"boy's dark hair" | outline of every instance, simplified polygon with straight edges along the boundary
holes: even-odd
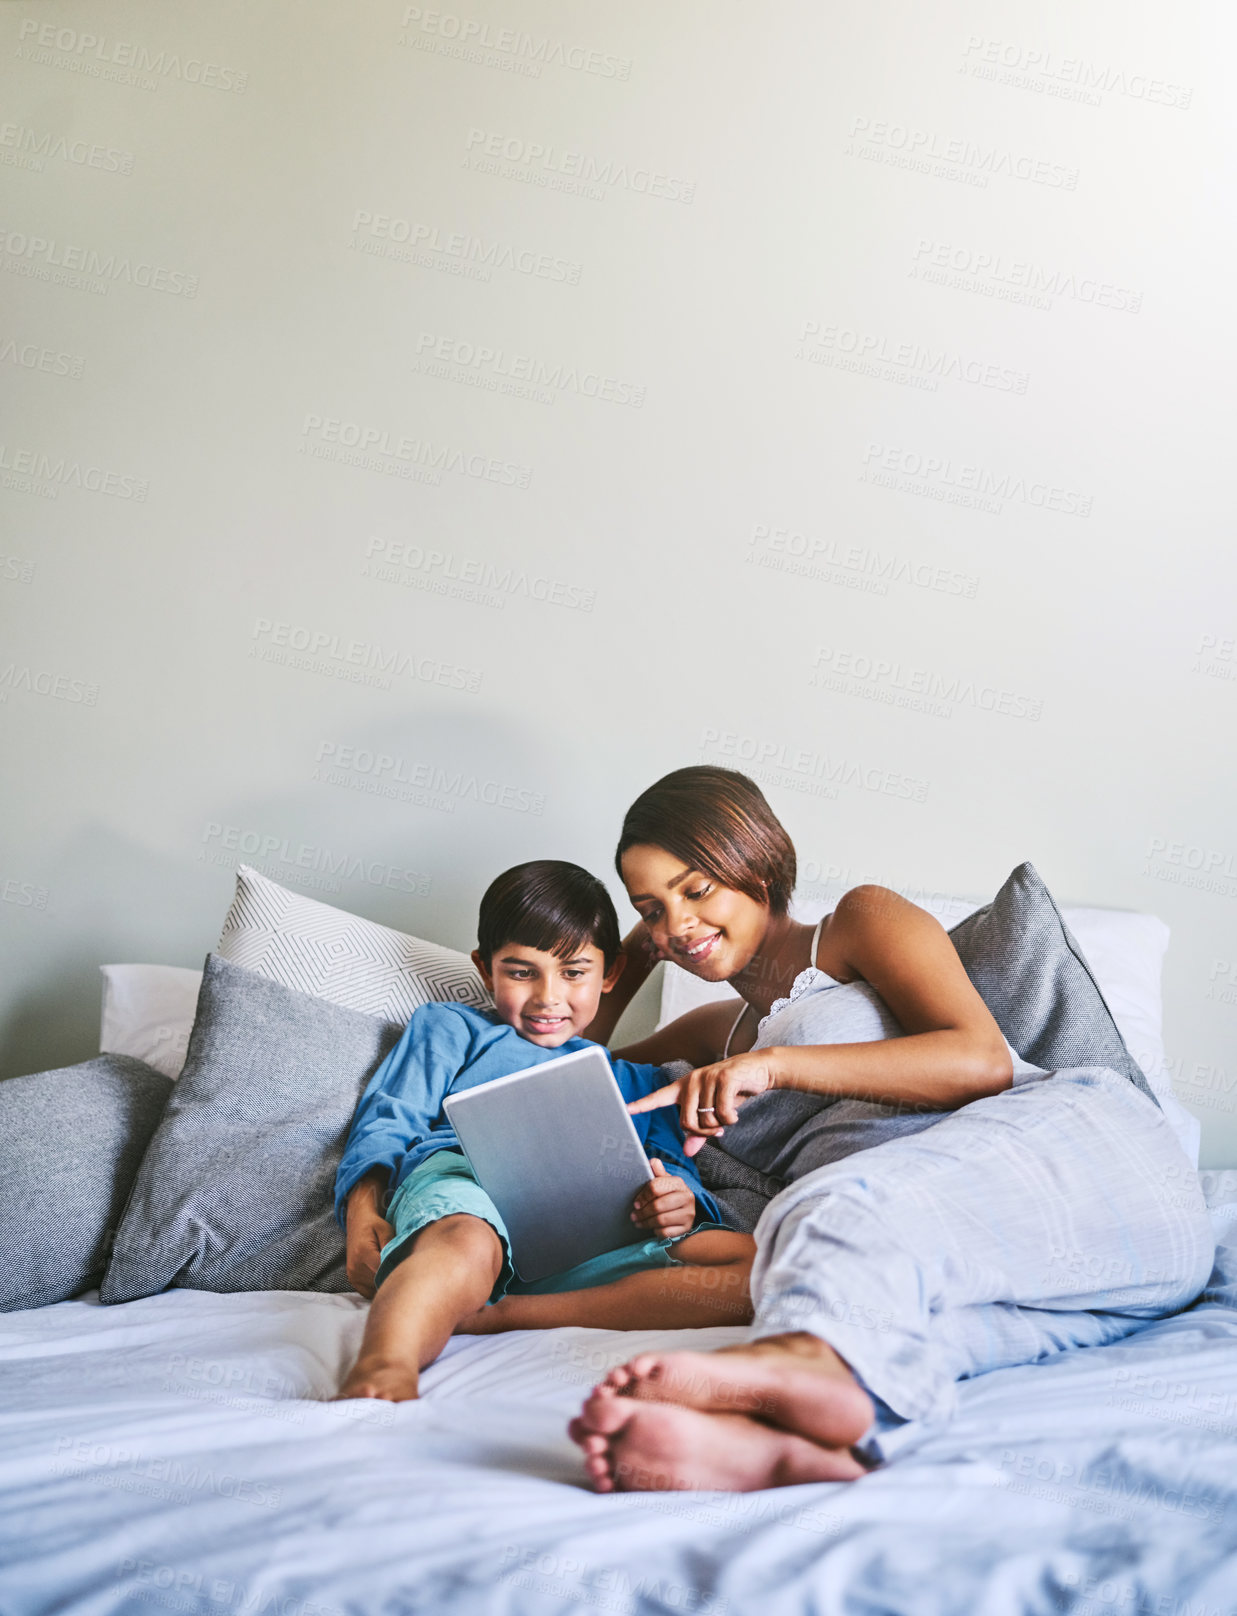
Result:
[[[621,877],[623,854],[634,845],[658,846],[715,881],[767,905],[774,916],[786,915],[796,881],[795,847],[754,781],[741,773],[718,766],[702,765],[678,769],[649,786],[627,810],[614,860]]]
[[[538,949],[568,960],[590,943],[601,951],[608,971],[621,951],[619,924],[613,902],[601,881],[578,865],[561,860],[534,860],[515,866],[494,879],[481,900],[478,923],[478,951],[489,970],[494,953],[510,943]]]

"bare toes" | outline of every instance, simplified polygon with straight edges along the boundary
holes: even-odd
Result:
[[[631,1409],[626,1399],[619,1399],[613,1393],[595,1393],[586,1400],[580,1417],[584,1425],[594,1433],[610,1436],[619,1430],[630,1417]]]

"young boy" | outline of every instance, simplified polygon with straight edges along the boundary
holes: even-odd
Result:
[[[684,1152],[684,1136],[673,1108],[632,1116],[656,1176],[635,1197],[631,1220],[650,1237],[530,1285],[515,1278],[503,1219],[472,1173],[441,1108],[445,1096],[587,1046],[582,1035],[624,967],[617,916],[603,884],[577,865],[547,859],[519,865],[494,880],[481,901],[475,962],[496,1003],[493,1012],[442,1002],[417,1009],[399,1043],[375,1072],[356,1111],[336,1179],[336,1214],[347,1235],[347,1272],[356,1290],[373,1298],[358,1360],[337,1398],[374,1397],[397,1401],[417,1397],[418,1372],[437,1357],[451,1334],[575,1324],[605,1328],[681,1327],[750,1321],[747,1279],[755,1246],[750,1236],[730,1230]],[[629,1104],[666,1082],[661,1068],[612,1059],[616,1081]]]

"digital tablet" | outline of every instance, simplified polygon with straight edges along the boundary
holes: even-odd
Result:
[[[649,1238],[649,1233],[629,1220],[634,1196],[654,1175],[604,1050],[596,1045],[446,1097],[443,1108],[476,1175],[502,1215],[510,1237],[513,1267],[523,1281],[537,1281],[613,1249]]]

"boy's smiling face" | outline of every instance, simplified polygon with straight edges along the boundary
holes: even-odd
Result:
[[[497,1016],[531,1042],[545,1048],[556,1048],[573,1037],[583,1036],[596,1016],[602,994],[614,987],[626,962],[621,954],[607,973],[603,952],[592,944],[583,944],[568,959],[524,944],[509,943],[495,950],[488,967],[477,950],[471,956],[494,998]]]

